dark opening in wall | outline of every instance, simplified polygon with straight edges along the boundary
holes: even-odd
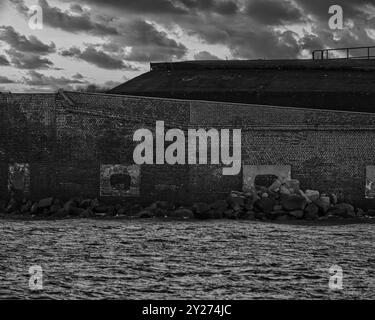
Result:
[[[279,178],[275,175],[270,174],[267,174],[263,175],[258,175],[255,177],[254,184],[257,189],[263,187],[268,188]]]
[[[115,174],[111,175],[110,180],[111,187],[118,190],[125,191],[129,191],[130,189],[131,183],[131,179],[130,175],[123,173],[119,174]]]

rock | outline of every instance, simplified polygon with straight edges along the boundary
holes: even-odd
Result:
[[[314,203],[318,208],[319,211],[318,212],[319,216],[325,216],[327,213],[330,207],[330,205],[329,198],[326,197],[326,199],[322,199],[324,198],[322,197],[317,200],[314,201]],[[328,204],[327,202],[327,198],[328,200]]]
[[[100,204],[98,199],[93,199],[92,201],[91,199],[91,204],[90,208],[93,209],[94,209],[98,207],[99,207]]]
[[[320,201],[321,201],[325,204],[329,206],[331,205],[331,200],[329,196],[323,195],[321,197],[320,195],[320,199],[319,197]]]
[[[58,204],[53,204],[49,209],[48,213],[50,214],[54,214],[58,212],[61,208],[62,207]]]
[[[71,207],[69,213],[67,213],[71,216],[79,216],[86,210],[81,208],[75,207]]]
[[[298,219],[302,219],[304,215],[304,212],[301,210],[296,210],[288,212],[289,215],[294,217]]]
[[[43,210],[44,209],[51,207],[53,203],[53,199],[51,196],[50,198],[46,198],[39,201],[38,206],[39,208]]]
[[[218,200],[216,201],[210,205],[211,210],[213,211],[214,216],[223,216],[224,212],[228,209],[228,205],[227,201],[223,200]]]
[[[113,217],[116,216],[116,212],[117,212],[114,206],[108,206],[107,210],[106,212],[107,216]]]
[[[310,203],[309,205],[308,203],[304,210],[305,214],[309,215],[310,216],[318,216],[319,209],[317,205],[313,203]]]
[[[371,217],[375,217],[375,209],[371,209],[367,210],[366,214]]]
[[[316,214],[310,212],[306,213],[305,211],[304,215],[304,219],[309,220],[318,220],[319,218],[319,216],[320,215]]]
[[[273,208],[273,211],[279,211],[283,210],[283,209],[282,205],[277,204],[277,206],[276,204]]]
[[[245,203],[244,209],[247,211],[253,211],[254,207],[254,201],[253,203],[252,199],[247,199],[246,198]]]
[[[200,213],[201,214],[195,213],[195,217],[198,219],[204,220],[213,219],[214,217],[212,212],[210,211],[206,211],[208,212]]]
[[[312,202],[306,195],[302,190],[299,190],[300,195],[306,200],[306,203],[312,203]]]
[[[166,217],[171,216],[172,213],[168,210],[166,209],[158,208],[154,213],[155,217],[161,218],[165,218]]]
[[[106,213],[104,212],[98,212],[94,213],[96,217],[106,217]]]
[[[255,218],[255,212],[253,211],[245,211],[247,212],[243,212],[238,215],[239,220],[240,219],[247,220],[254,220]]]
[[[131,215],[133,215],[137,214],[142,211],[143,207],[138,204],[136,204],[132,206],[130,211],[131,213]]]
[[[158,208],[166,210],[170,209],[171,207],[170,203],[166,201],[157,201],[156,204]]]
[[[276,220],[279,221],[285,221],[290,220],[290,218],[287,214],[285,215],[280,215],[276,217]]]
[[[89,209],[84,210],[80,215],[81,218],[89,218],[93,216],[94,214],[92,210],[88,208]]]
[[[77,204],[75,200],[72,199],[70,200],[64,204],[64,207],[63,207],[65,211],[68,215],[70,215],[72,210],[74,209],[72,208],[77,208]]]
[[[55,218],[62,218],[67,216],[68,215],[66,211],[62,208],[58,210],[53,216]]]
[[[329,210],[329,214],[331,215],[340,217],[345,218],[355,217],[356,216],[355,213],[354,208],[352,205],[344,203],[339,203]]]
[[[152,203],[150,206],[149,206],[144,209],[148,211],[149,211],[155,214],[158,209],[158,205],[157,202]]]
[[[27,201],[26,203],[21,206],[20,211],[23,214],[27,213],[31,211],[31,208],[33,204],[31,201]]]
[[[273,220],[274,220],[281,216],[285,216],[289,214],[283,210],[275,210],[271,212],[272,213],[266,214],[266,216],[267,218]]]
[[[278,179],[276,179],[268,189],[269,189],[269,191],[275,192],[279,192],[279,190],[282,184],[280,180]]]
[[[17,201],[12,198],[9,202],[6,208],[6,213],[12,213],[18,210],[20,206]]]
[[[330,194],[328,195],[329,197],[330,203],[334,205],[338,204],[337,203],[337,199],[338,200],[336,195],[334,194]]]
[[[224,212],[224,216],[226,219],[230,219],[233,220],[238,219],[239,212],[237,211],[232,210],[234,209],[228,209]]]
[[[180,208],[172,212],[170,216],[174,218],[186,219],[190,219],[194,218],[194,214],[192,210],[185,208]]]
[[[90,199],[86,199],[82,201],[81,201],[79,205],[80,208],[87,209],[92,207],[92,200]]]
[[[254,207],[260,211],[266,213],[271,213],[275,204],[275,202],[273,199],[269,198],[261,198],[261,199],[255,202]]]
[[[204,203],[196,203],[193,205],[193,209],[194,213],[200,214],[208,212],[210,210],[210,206],[209,208],[208,204]]]
[[[128,212],[126,208],[121,207],[121,208],[117,210],[117,215],[118,215],[122,216],[127,214]]]
[[[305,194],[312,202],[317,201],[320,197],[320,192],[315,190],[307,190],[306,189]]]
[[[244,208],[245,204],[245,198],[243,197],[231,195],[231,196],[228,200],[228,202],[231,208],[236,211],[240,211]]]
[[[204,203],[195,203],[192,208],[195,216],[196,218],[205,220],[206,219],[212,219],[213,217],[213,215],[208,204]]]
[[[283,183],[283,187],[284,186],[289,190],[291,194],[299,194],[300,187],[300,183],[299,180],[293,179],[289,180],[287,180]]]
[[[360,208],[356,208],[356,215],[359,217],[363,217],[365,214],[364,210]]]
[[[287,186],[281,185],[279,189],[279,193],[283,195],[291,195],[291,191],[286,187]]]
[[[266,214],[263,212],[255,212],[255,219],[260,220],[266,220]]]
[[[38,203],[34,203],[31,207],[30,209],[30,213],[33,215],[37,214],[39,210],[39,208]]]
[[[99,206],[92,210],[96,213],[100,213],[109,212],[107,211],[111,210],[111,206],[106,205],[103,205]],[[74,203],[72,206],[75,207]]]
[[[281,204],[284,210],[288,211],[303,210],[307,204],[306,199],[299,195],[292,195],[288,196],[282,196],[281,199]]]
[[[212,215],[213,219],[223,219],[224,217],[224,212],[226,211],[215,211],[214,209],[210,209],[210,215]]]

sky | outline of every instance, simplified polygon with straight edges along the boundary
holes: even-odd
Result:
[[[167,61],[228,59],[281,59],[310,58],[312,49],[375,45],[375,0],[104,0],[0,0],[0,91],[23,92],[54,92],[59,89],[74,90],[93,85],[103,88],[111,88],[150,70],[150,62]],[[344,26],[342,30],[331,30],[328,23],[331,16],[328,9],[332,5],[339,5],[343,8]],[[37,4],[42,9],[43,25],[42,30],[29,27],[29,21],[36,15],[28,9]]]

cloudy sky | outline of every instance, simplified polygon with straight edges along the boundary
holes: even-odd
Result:
[[[52,92],[59,88],[72,90],[92,84],[104,87],[112,87],[149,70],[149,61],[172,61],[202,59],[268,59],[309,58],[312,48],[375,45],[375,0],[104,0],[0,0],[0,91],[25,92]],[[334,31],[328,29],[329,7],[334,4],[341,5],[344,11],[344,30]],[[29,27],[29,7],[38,4],[43,10],[43,30],[34,30]]]

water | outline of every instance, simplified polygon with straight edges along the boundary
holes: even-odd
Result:
[[[42,299],[197,299],[258,299],[262,298],[301,299],[340,299],[375,298],[375,226],[367,224],[327,226],[285,225],[246,221],[176,221],[170,222],[149,220],[141,221],[65,220],[61,221],[0,221],[0,299],[13,298]],[[328,286],[329,276],[328,268],[333,265],[341,266],[344,274],[342,291],[331,291]],[[29,268],[33,265],[40,265],[43,270],[43,290],[38,292],[29,290]]]

